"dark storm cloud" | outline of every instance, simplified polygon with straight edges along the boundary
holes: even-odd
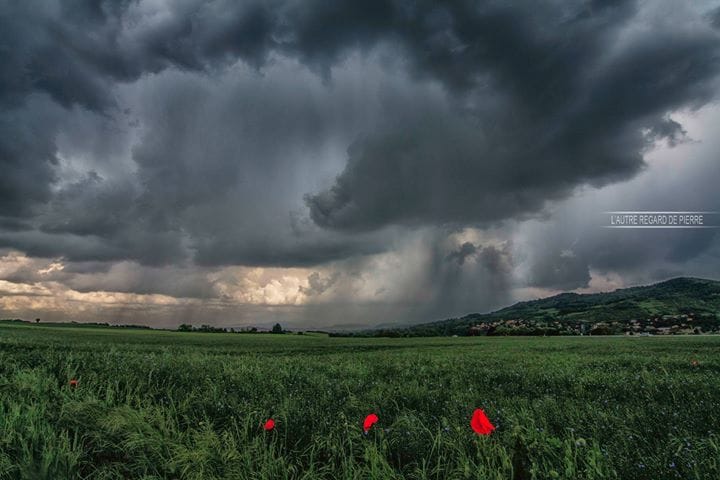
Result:
[[[443,316],[456,316],[478,311],[485,311],[505,305],[510,301],[510,292],[512,281],[513,261],[510,242],[505,242],[499,245],[475,245],[467,241],[454,249],[449,249],[447,233],[434,232],[428,240],[430,253],[425,270],[425,277],[416,280],[414,288],[428,293],[430,297],[414,313],[414,318],[437,319]],[[465,257],[454,255],[460,253],[465,252]],[[457,260],[464,258],[463,263]],[[474,249],[474,254],[468,253]]]
[[[48,258],[61,256],[68,258],[82,261],[89,260],[103,261],[121,259],[121,252],[103,243],[100,239],[93,237],[79,237],[71,235],[51,235],[29,230],[25,231],[3,233],[0,237],[0,248],[18,249],[30,256]]]
[[[650,127],[649,138],[653,140],[662,140],[664,139],[669,147],[674,147],[683,142],[689,140],[686,131],[681,124],[669,118],[663,118],[655,122],[655,124]]]
[[[162,268],[143,268],[137,265],[124,263],[115,265],[107,274],[100,275],[96,274],[76,275],[70,274],[63,284],[74,290],[81,292],[105,291],[144,294],[162,294],[175,297],[206,299],[213,299],[219,296],[212,282],[207,279],[203,271],[195,271],[191,269],[174,267]]]
[[[0,112],[0,193],[0,217],[12,227],[21,227],[21,218],[32,214],[34,205],[48,201],[51,197],[50,185],[55,179],[54,167],[57,163],[56,151],[53,137],[47,133],[56,131],[57,108],[39,99],[28,99],[29,108],[7,107]]]
[[[592,238],[587,238],[582,253],[585,261],[602,271],[623,271],[642,270],[648,265],[664,262],[675,263],[681,263],[686,262],[702,254],[716,242],[717,232],[710,230],[689,231],[664,231],[656,232],[638,231],[624,232],[619,235],[608,232],[602,232]]]
[[[448,304],[459,310],[509,299],[511,259],[509,246],[447,245],[441,239],[459,226],[492,224],[536,215],[548,201],[565,198],[582,185],[600,186],[632,177],[645,167],[644,154],[655,141],[674,146],[688,139],[682,124],[668,116],[675,110],[700,107],[715,96],[720,38],[717,9],[704,17],[667,1],[650,4],[632,1],[538,2],[285,1],[247,2],[189,0],[169,2],[67,0],[55,2],[4,2],[0,10],[0,244],[35,257],[62,258],[68,269],[109,268],[125,259],[154,269],[193,262],[199,269],[236,264],[258,266],[310,266],[360,257],[397,248],[416,232],[401,227],[424,225],[437,230],[424,276],[414,279],[418,288],[437,289],[427,313],[440,315]],[[81,291],[97,288],[206,298],[214,295],[213,284],[191,275],[187,283],[163,286],[163,273],[149,274],[146,282],[125,270],[113,282],[82,271],[58,279]],[[590,260],[579,250],[574,258],[557,250],[533,272],[534,285],[584,285]],[[342,281],[331,277],[310,277],[307,295],[321,295]],[[679,246],[667,257],[681,260],[690,246]]]
[[[712,230],[678,230],[674,231],[628,230],[606,230],[588,225],[572,226],[553,224],[559,231],[553,243],[544,243],[535,247],[529,272],[525,282],[528,286],[557,290],[571,290],[588,287],[591,279],[591,268],[596,274],[603,275],[614,273],[620,275],[628,284],[653,282],[680,275],[715,277],[720,266],[720,258],[713,251],[718,249],[718,234]],[[562,245],[567,244],[565,234],[579,229],[584,230],[573,248],[562,249]],[[540,241],[536,236],[532,242]],[[549,237],[544,237],[543,242],[547,241]]]
[[[544,256],[539,256],[533,265],[527,283],[529,286],[561,290],[572,290],[587,287],[591,278],[588,265],[585,259],[577,257],[574,252],[566,251],[564,252],[547,252]]]
[[[637,282],[644,283],[670,278],[663,274],[673,271],[676,275],[715,276],[720,266],[720,258],[711,252],[719,247],[718,233],[715,229],[679,230],[660,230],[606,229],[601,226],[605,220],[594,211],[586,219],[578,221],[552,220],[539,232],[526,233],[529,245],[530,263],[524,283],[529,286],[557,290],[571,290],[588,287],[591,279],[591,270],[598,274],[618,274],[630,284]],[[582,204],[583,209],[592,208]],[[669,190],[661,189],[666,195]]]
[[[64,265],[63,272],[70,274],[87,274],[106,273],[112,268],[112,263],[108,262],[90,261],[81,261],[79,262],[72,262]]]
[[[714,136],[705,136],[702,141],[686,143],[663,153],[666,159],[662,161],[656,159],[647,174],[628,183],[614,186],[608,191],[596,191],[561,206],[548,221],[536,224],[520,233],[526,244],[524,248],[529,264],[526,283],[531,286],[553,289],[574,289],[588,286],[591,271],[601,275],[618,274],[627,284],[648,283],[682,275],[715,278],[720,270],[720,229],[613,229],[603,228],[608,222],[608,216],[600,212],[631,209],[642,211],[720,211],[720,197],[716,194],[720,171],[717,154],[720,143]],[[716,225],[720,215],[706,215],[705,222],[709,225]],[[717,111],[704,120],[709,125],[714,125],[719,118]]]
[[[506,276],[511,274],[513,261],[510,252],[510,244],[507,242],[500,247],[490,245],[485,247],[480,251],[478,261],[482,266],[495,275],[504,275]]]
[[[315,296],[320,295],[333,286],[337,281],[340,275],[340,272],[335,272],[329,276],[324,278],[318,272],[314,272],[308,276],[308,287],[300,286],[300,292],[301,292],[309,296]]]
[[[666,113],[681,108],[695,108],[709,101],[715,93],[720,54],[720,37],[708,27],[695,29],[668,23],[649,29],[627,27],[636,13],[633,2],[617,2],[602,8],[560,6],[539,10],[512,6],[485,5],[476,9],[449,9],[444,12],[444,33],[458,39],[459,47],[442,46],[443,59],[455,56],[462,67],[462,79],[486,78],[484,85],[458,87],[450,74],[458,71],[416,61],[452,89],[463,93],[449,116],[442,110],[432,111],[422,120],[403,123],[354,144],[348,151],[348,165],[331,188],[306,199],[313,218],[321,226],[342,230],[368,230],[395,223],[487,223],[541,210],[546,200],[567,197],[581,183],[599,187],[634,175],[644,167],[643,154],[655,139],[666,138],[671,145],[680,140],[683,129],[665,118]],[[409,48],[411,59],[432,57],[432,49],[419,48]]]
[[[256,6],[235,4],[230,16],[213,15],[215,9],[223,5],[186,2],[172,2],[172,9],[162,22],[152,23],[152,13],[140,2],[90,1],[30,2],[4,2],[0,9],[0,49],[3,53],[3,66],[0,72],[0,103],[3,107],[0,124],[0,217],[27,215],[34,207],[51,199],[51,185],[55,182],[57,120],[57,106],[45,103],[41,94],[47,95],[59,106],[66,108],[78,107],[104,113],[117,107],[113,91],[115,83],[134,81],[145,73],[158,72],[171,66],[192,69],[203,69],[228,57],[262,58],[262,15]]]
[[[231,240],[222,241],[217,239],[210,239],[206,244],[202,239],[195,242],[197,253],[193,259],[201,266],[216,266],[232,264],[250,266],[285,267],[307,267],[355,256],[379,253],[385,250],[378,242],[371,238],[366,241],[360,240],[332,240],[312,239],[308,241],[294,241],[290,239],[285,243],[276,239],[268,239],[265,243],[259,238],[244,241],[241,246]]]
[[[717,7],[708,13],[708,16],[711,23],[714,28],[719,29],[720,29],[720,7]]]
[[[24,95],[34,91],[44,91],[64,107],[77,104],[92,110],[102,110],[116,103],[109,88],[114,81],[132,81],[146,73],[155,73],[173,66],[185,69],[202,70],[211,67],[217,62],[234,61],[237,57],[260,65],[270,45],[270,30],[277,26],[270,12],[271,4],[266,2],[170,2],[164,11],[145,2],[102,0],[72,1],[6,3],[0,15],[1,46],[8,55],[0,89],[0,98],[13,103],[21,102]]]
[[[307,266],[361,254],[374,253],[384,249],[373,235],[349,237],[321,231],[302,211],[301,197],[307,185],[299,180],[307,176],[308,162],[333,139],[345,136],[347,119],[343,117],[345,109],[350,108],[341,91],[325,101],[317,101],[318,88],[325,89],[314,75],[306,76],[307,86],[297,85],[292,78],[298,75],[297,68],[283,64],[274,66],[266,78],[244,68],[209,87],[201,76],[168,74],[148,82],[141,97],[140,113],[146,133],[133,149],[133,157],[142,186],[136,201],[142,205],[137,215],[159,231],[180,228],[196,263],[206,266],[237,264],[256,266]],[[316,161],[313,168],[321,173],[323,167]]]
[[[458,249],[451,252],[446,256],[446,260],[451,261],[456,261],[459,265],[463,265],[466,259],[467,258],[476,254],[477,252],[477,247],[473,243],[469,242],[464,242]]]

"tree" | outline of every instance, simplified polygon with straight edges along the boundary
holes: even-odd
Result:
[[[178,327],[178,331],[180,331],[187,332],[192,331],[192,325],[186,324],[182,324]]]
[[[283,331],[282,326],[278,323],[277,323],[273,326],[272,331],[272,333],[275,334],[279,334],[283,333]]]
[[[40,321],[40,318],[36,318],[35,321],[37,323],[41,322]]]

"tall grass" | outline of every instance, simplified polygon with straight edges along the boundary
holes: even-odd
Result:
[[[720,478],[720,356],[720,337],[650,338],[537,338],[341,339],[304,336],[236,335],[74,329],[39,326],[0,326],[0,479],[369,479],[602,479]],[[471,412],[482,407],[498,429],[489,437],[477,437],[469,427]],[[381,419],[365,436],[361,423],[371,411]],[[265,432],[261,424],[270,416],[278,422],[274,431]],[[71,377],[80,380],[76,389],[68,385]]]

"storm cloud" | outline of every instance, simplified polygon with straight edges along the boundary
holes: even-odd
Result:
[[[352,324],[418,321],[501,306],[519,297],[518,288],[539,292],[593,288],[593,276],[618,276],[629,283],[700,271],[709,275],[720,262],[697,260],[719,249],[715,232],[664,232],[649,243],[647,232],[597,232],[587,210],[641,208],[720,209],[710,185],[718,183],[716,146],[692,150],[713,135],[692,117],[715,118],[720,69],[720,6],[715,2],[643,2],[628,0],[571,2],[291,1],[242,2],[187,0],[175,2],[76,0],[5,2],[0,7],[0,252],[6,264],[0,277],[12,302],[0,304],[0,312],[29,312],[36,303],[19,304],[22,291],[58,298],[48,309],[59,313],[68,294],[92,303],[109,292],[119,304],[147,297],[149,314],[169,322],[170,314],[158,314],[157,295],[195,315],[237,312],[238,323],[248,321],[261,305],[294,305],[291,320],[302,324],[305,312],[320,324],[341,324],[344,311]],[[693,159],[681,170],[650,159],[657,152],[684,152]],[[685,203],[669,202],[657,190],[658,182],[687,196]],[[623,193],[614,204],[605,195],[612,191]],[[572,223],[557,212],[581,217]]]
[[[549,16],[542,23],[533,10],[504,6],[446,15],[443,32],[463,45],[453,54],[464,71],[462,78],[485,77],[484,84],[454,89],[453,77],[437,76],[455,96],[438,106],[412,111],[404,121],[354,144],[348,152],[348,164],[331,188],[307,199],[313,219],[320,225],[335,229],[368,230],[395,223],[444,223],[482,224],[541,211],[546,201],[566,197],[579,185],[601,186],[632,177],[644,167],[643,153],[660,137],[674,145],[682,135],[681,126],[665,116],[680,108],[697,108],[710,100],[715,92],[720,53],[717,34],[709,28],[690,30],[688,25],[676,28],[668,22],[649,29],[633,2],[615,2],[602,8],[585,6],[574,12],[566,5],[545,11],[539,17]],[[627,23],[639,16],[640,25]]]

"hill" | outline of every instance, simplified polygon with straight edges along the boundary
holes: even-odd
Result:
[[[591,334],[672,334],[717,332],[720,328],[720,281],[681,277],[651,285],[620,289],[611,292],[588,294],[564,293],[546,298],[518,303],[494,312],[482,314],[476,313],[461,317],[404,328],[379,330],[364,333],[379,336],[489,335],[568,335]]]

